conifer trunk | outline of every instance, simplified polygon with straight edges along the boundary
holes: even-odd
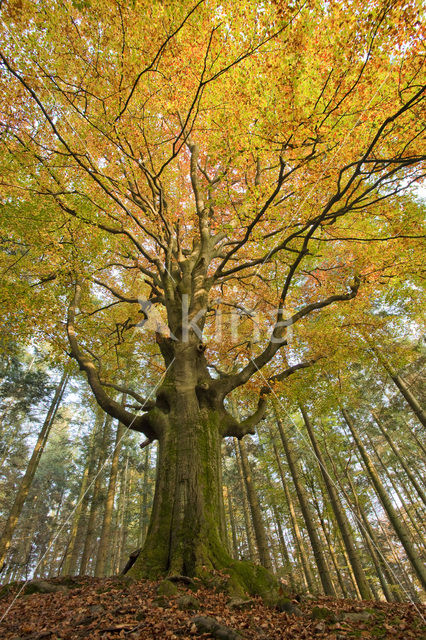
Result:
[[[289,440],[286,435],[281,421],[275,408],[276,419],[278,428],[296,491],[308,533],[323,588],[326,595],[336,596],[335,590],[325,557],[323,553],[321,544],[310,508],[308,498],[301,482],[297,463],[292,451]]]
[[[371,599],[372,595],[364,572],[359,554],[353,537],[353,533],[349,522],[342,507],[334,482],[331,478],[326,467],[325,462],[317,442],[313,428],[308,415],[304,407],[300,406],[301,411],[303,418],[324,482],[336,520],[340,530],[342,537],[360,594],[363,599]]]
[[[37,440],[23,477],[20,483],[14,502],[10,511],[0,539],[0,572],[2,569],[9,549],[11,544],[13,534],[17,525],[18,521],[29,492],[42,454],[57,410],[62,399],[66,386],[68,378],[68,374],[64,372],[58,384],[44,421],[43,425],[38,435]]]
[[[253,481],[246,448],[243,440],[238,441],[242,466],[252,518],[253,526],[255,532],[257,547],[261,564],[268,570],[272,570],[272,566],[270,554],[267,542],[265,527],[262,516],[259,501]]]
[[[140,548],[145,540],[148,522],[147,512],[148,510],[148,478],[150,457],[149,446],[146,446],[144,455],[143,472],[142,486],[140,506],[140,523],[139,544]]]
[[[279,539],[281,556],[284,566],[289,578],[291,586],[295,589],[296,588],[292,564],[290,558],[284,536],[279,510],[275,499],[273,495],[273,487],[271,477],[269,472],[266,468],[265,474],[270,488],[270,495],[269,500],[274,517]]]
[[[113,515],[115,495],[119,466],[119,459],[122,440],[125,430],[124,424],[118,423],[113,453],[111,463],[110,473],[107,492],[105,501],[101,533],[98,548],[95,570],[95,577],[101,577],[107,574],[109,569],[108,556],[110,549],[111,528]],[[124,405],[125,398],[122,403]]]
[[[227,502],[229,516],[229,520],[231,529],[233,558],[238,560],[238,544],[236,528],[232,501],[231,492],[229,486],[226,486]]]
[[[426,589],[426,569],[423,563],[419,557],[412,543],[410,533],[397,514],[368,453],[355,429],[354,424],[350,416],[346,410],[342,408],[342,413],[349,428],[372,481],[373,485],[394,529],[406,552],[409,560],[424,589]]]
[[[271,431],[270,431],[272,439],[274,452],[282,485],[284,490],[285,496],[289,510],[295,545],[296,547],[308,589],[312,593],[315,589],[314,577],[313,576],[308,556],[298,524],[293,501],[291,497],[285,477],[275,440]]]
[[[371,414],[374,420],[378,426],[380,430],[405,472],[407,476],[410,480],[417,493],[426,507],[426,493],[420,485],[416,478],[400,453],[398,448],[394,443],[389,434],[382,421],[379,417],[377,411],[372,411]]]
[[[99,429],[102,425],[104,413],[98,408],[95,424],[90,437],[89,443],[89,447],[87,455],[78,497],[72,521],[68,545],[63,565],[62,571],[63,575],[68,575],[75,569],[75,551],[77,540],[77,535],[85,502],[84,499],[89,485],[90,477],[90,473],[93,463],[95,438],[97,437]]]
[[[105,419],[102,431],[102,435],[97,445],[98,452],[93,483],[93,489],[90,504],[89,513],[85,535],[79,574],[86,575],[88,568],[91,555],[93,550],[96,522],[96,518],[100,502],[101,487],[102,485],[103,469],[107,454],[107,445],[109,441],[112,418],[107,415]]]
[[[371,556],[385,597],[388,602],[399,601],[398,595],[392,593],[391,586],[394,581],[390,573],[382,552],[379,546],[377,538],[358,497],[355,487],[348,472],[346,476],[351,490],[352,500],[346,489],[340,484],[348,504],[353,506],[357,517],[359,529],[368,547]]]
[[[250,562],[256,562],[256,547],[249,510],[249,506],[246,483],[245,483],[238,442],[237,438],[234,438],[235,451],[238,473],[241,496],[242,496],[242,504],[246,537]]]
[[[402,377],[396,372],[391,364],[383,354],[382,352],[375,347],[371,345],[373,351],[401,393],[416,416],[424,427],[426,427],[426,413],[415,396],[410,390]]]
[[[410,531],[410,525],[418,536],[418,541],[415,543],[425,548],[425,542],[422,533],[419,528],[415,519],[408,508],[407,503],[407,499],[402,495],[402,491],[395,481],[391,473],[391,470],[388,465],[385,465],[376,447],[369,434],[366,434],[369,446],[376,460],[383,471],[383,476],[385,479],[388,489],[387,494],[390,495],[395,494],[403,507],[400,511],[401,518],[408,531]],[[408,497],[408,502],[413,504],[411,497]]]

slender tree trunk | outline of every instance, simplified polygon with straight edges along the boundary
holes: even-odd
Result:
[[[370,551],[380,582],[385,597],[388,602],[396,601],[400,601],[398,594],[392,592],[391,586],[394,582],[385,559],[379,545],[378,540],[370,524],[364,509],[361,504],[355,487],[350,476],[347,468],[345,474],[351,490],[352,499],[349,495],[346,487],[345,487],[337,470],[334,461],[327,450],[328,458],[332,466],[335,476],[344,495],[349,508],[354,511],[358,522],[358,527]]]
[[[250,508],[260,562],[267,570],[272,570],[272,566],[269,548],[268,547],[265,528],[258,498],[254,485],[246,448],[243,440],[238,440],[240,455]]]
[[[426,589],[426,569],[418,555],[412,543],[410,534],[398,515],[386,491],[370,457],[359,436],[355,429],[354,424],[350,416],[346,410],[342,408],[342,413],[349,428],[372,481],[373,485],[394,529],[406,552],[409,560],[424,589]]]
[[[110,474],[104,510],[101,534],[98,549],[95,571],[95,576],[100,577],[107,575],[108,569],[108,564],[107,559],[110,546],[111,527],[114,505],[119,461],[122,439],[125,432],[125,427],[120,423],[118,423],[114,448],[111,464]],[[125,405],[125,397],[123,397],[122,404]]]
[[[378,541],[363,509],[360,504],[353,485],[350,480],[352,493],[355,499],[355,507],[360,524],[359,528],[364,538],[375,566],[376,572],[378,576],[385,599],[389,602],[399,599],[396,595],[392,593],[390,585],[392,585],[393,581],[386,565],[386,562],[382,556],[380,549],[378,545]]]
[[[377,411],[372,411],[371,414],[379,428],[396,457],[398,461],[404,470],[407,476],[410,480],[417,493],[425,506],[426,506],[426,493],[420,485],[407,463],[405,461],[396,445],[391,438],[381,419],[379,417]]]
[[[292,588],[295,589],[296,587],[292,565],[284,535],[279,512],[276,504],[275,503],[271,505],[273,510],[276,527],[280,546],[280,552],[285,569],[290,581]]]
[[[330,553],[336,573],[339,584],[344,598],[348,597],[346,586],[343,577],[341,567],[339,566],[338,557],[331,539],[330,534],[324,522],[323,528],[326,539]]]
[[[143,473],[141,497],[140,508],[140,525],[139,546],[141,547],[145,539],[148,525],[148,514],[147,510],[148,504],[148,487],[149,475],[150,455],[150,451],[149,446],[146,446],[144,454]]]
[[[19,518],[26,500],[43,451],[56,413],[64,393],[68,378],[68,373],[63,373],[52,400],[44,421],[42,428],[39,433],[35,446],[23,477],[0,539],[0,568],[2,568],[7,554],[11,544],[13,534],[17,525]]]
[[[283,563],[293,589],[296,587],[295,582],[292,564],[290,558],[285,540],[281,522],[281,518],[279,512],[277,504],[273,495],[273,487],[271,477],[269,472],[267,469],[265,474],[270,488],[270,495],[269,500],[274,517],[278,534],[278,537],[280,545],[280,550]]]
[[[383,366],[405,399],[416,416],[424,427],[426,427],[426,413],[421,406],[417,399],[410,390],[401,376],[400,377],[393,367],[383,354],[383,353],[370,343],[372,349],[376,356]]]
[[[345,561],[345,565],[351,582],[355,593],[357,598],[362,599],[356,580],[346,549],[340,536],[337,539],[339,547]]]
[[[315,591],[315,584],[308,556],[299,527],[294,505],[285,477],[274,436],[272,435],[272,431],[270,431],[276,460],[289,511],[295,544],[298,554],[308,589],[311,593]]]
[[[312,548],[325,594],[328,595],[336,596],[335,590],[327,564],[326,559],[322,551],[320,540],[318,536],[316,526],[309,504],[308,498],[300,479],[300,475],[297,463],[292,451],[289,439],[287,437],[275,406],[276,420],[290,470],[308,533],[311,542]]]
[[[372,594],[365,575],[357,548],[354,540],[351,526],[345,514],[341,504],[339,496],[333,481],[329,474],[323,457],[317,442],[313,428],[308,415],[304,407],[300,406],[305,425],[309,435],[326,488],[334,514],[342,536],[342,538],[355,578],[362,599],[371,599]]]
[[[62,490],[53,520],[53,526],[51,527],[49,539],[43,551],[40,555],[37,564],[37,568],[35,573],[39,576],[51,575],[54,564],[55,554],[57,550],[57,542],[58,538],[56,530],[60,511],[62,506],[62,502],[64,494],[64,490]]]
[[[128,456],[127,456],[125,465],[121,474],[120,489],[118,508],[117,544],[114,547],[114,560],[112,564],[113,572],[115,574],[119,573],[122,563],[122,559],[126,536],[126,516],[128,500],[129,487],[130,477],[129,479]]]
[[[246,484],[244,480],[244,475],[241,460],[238,441],[235,437],[234,442],[237,466],[238,470],[240,489],[242,500],[243,511],[246,535],[249,557],[252,562],[256,561],[255,541],[250,516]]]
[[[229,486],[226,486],[227,502],[228,509],[229,515],[229,519],[231,530],[232,540],[233,558],[237,560],[239,556],[238,551],[238,544],[236,528],[235,524],[234,511],[232,500],[231,492]]]
[[[326,522],[322,511],[321,511],[319,503],[317,498],[314,494],[314,503],[321,526],[325,539],[326,544],[331,558],[333,563],[339,584],[342,591],[343,597],[347,597],[347,591],[344,582],[342,572],[339,566],[337,554],[335,550],[331,539],[330,530]],[[325,495],[325,489],[321,486],[321,491],[323,500],[323,504],[326,504]]]
[[[422,534],[413,516],[410,512],[407,506],[407,501],[413,505],[412,501],[409,496],[406,500],[397,484],[392,476],[388,465],[385,465],[375,445],[370,436],[366,434],[369,446],[376,460],[383,471],[384,481],[388,485],[388,489],[387,493],[389,496],[395,494],[401,503],[400,516],[408,531],[410,531],[410,525],[418,536],[418,540],[413,541],[416,545],[425,547],[425,542]],[[416,537],[413,534],[412,536],[413,540]]]
[[[66,555],[65,556],[62,571],[64,576],[71,574],[71,568],[75,568],[75,554],[74,552],[77,540],[77,535],[84,504],[84,500],[88,487],[90,476],[90,470],[93,465],[94,449],[95,439],[102,424],[105,413],[99,407],[97,414],[94,427],[90,436],[86,462],[81,482],[79,494],[74,512]]]
[[[100,502],[100,497],[102,481],[102,473],[107,454],[107,444],[109,440],[112,420],[111,416],[106,416],[102,431],[102,436],[97,446],[98,452],[94,478],[93,483],[93,489],[90,504],[89,514],[82,555],[80,566],[80,575],[86,575],[93,547],[97,513]]]

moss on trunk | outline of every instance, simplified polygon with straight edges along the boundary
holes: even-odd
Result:
[[[196,576],[209,582],[217,571],[229,575],[228,591],[241,595],[246,592],[268,598],[276,591],[277,583],[273,576],[262,567],[234,560],[229,551],[224,533],[221,473],[221,434],[219,414],[213,411],[197,407],[192,411],[193,402],[184,402],[182,396],[168,416],[167,425],[159,441],[159,456],[153,509],[145,543],[141,553],[129,573],[136,578],[144,577],[154,579],[165,576],[178,575]]]

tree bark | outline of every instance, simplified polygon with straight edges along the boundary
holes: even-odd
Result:
[[[281,481],[289,510],[295,545],[308,589],[312,594],[315,589],[315,584],[308,556],[299,527],[293,501],[285,478],[284,473],[274,437],[271,430],[270,431],[275,456]]]
[[[308,498],[301,482],[297,463],[292,451],[289,440],[286,435],[276,407],[274,406],[277,424],[294,484],[308,533],[323,588],[326,595],[336,596],[335,590],[328,567],[326,559],[322,551],[320,540],[318,536],[313,516],[310,509]]]
[[[119,422],[117,428],[115,441],[111,464],[109,480],[104,509],[101,533],[98,548],[95,570],[95,577],[102,577],[107,575],[109,569],[108,554],[110,547],[111,526],[112,522],[115,495],[119,465],[119,459],[122,441],[123,436],[125,432],[125,427]],[[124,406],[126,399],[123,394],[122,405]]]
[[[98,452],[93,485],[93,489],[90,504],[89,514],[85,536],[79,574],[86,575],[88,568],[90,558],[93,550],[96,522],[96,518],[100,502],[100,497],[103,473],[103,469],[107,454],[107,447],[110,436],[110,431],[112,419],[108,414],[105,419],[102,431],[102,435],[97,445]]]
[[[354,426],[352,419],[346,410],[342,408],[342,413],[349,428],[372,481],[373,485],[394,529],[404,548],[411,564],[424,589],[426,589],[426,568],[418,556],[412,543],[410,533],[402,522],[393,505],[384,487],[369,455],[360,438]]]
[[[253,481],[246,448],[243,440],[239,440],[239,448],[242,466],[250,508],[260,562],[267,570],[272,570],[272,566],[270,554],[267,541],[265,527],[256,490]]]
[[[374,420],[378,426],[380,430],[405,472],[423,503],[426,507],[426,493],[420,485],[416,478],[405,461],[396,445],[394,443],[389,434],[382,421],[379,417],[377,411],[372,411],[371,414]]]
[[[238,473],[241,496],[242,496],[242,504],[246,537],[249,556],[250,561],[255,562],[257,558],[256,551],[256,545],[250,515],[249,504],[248,500],[246,482],[245,484],[244,476],[240,454],[238,442],[237,438],[234,438],[235,451]]]
[[[42,454],[56,413],[64,393],[68,378],[68,374],[64,372],[57,387],[35,445],[23,477],[20,483],[18,491],[4,527],[2,535],[0,539],[0,571],[2,570],[6,556],[11,545],[12,537],[18,522],[21,513],[29,492]]]
[[[365,575],[357,548],[353,537],[353,533],[349,522],[342,507],[338,493],[326,467],[325,461],[319,448],[313,428],[308,415],[304,407],[300,406],[301,411],[303,418],[324,482],[337,523],[341,532],[342,538],[359,590],[362,599],[372,599],[372,594]]]

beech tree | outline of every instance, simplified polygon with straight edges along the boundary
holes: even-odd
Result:
[[[303,342],[303,332],[330,305],[341,305],[341,314],[371,291],[421,235],[413,191],[424,173],[418,143],[423,132],[420,4],[413,0],[370,3],[247,1],[241,4],[211,1],[151,3],[145,1],[47,2],[3,2],[0,100],[3,147],[1,175],[4,251],[1,259],[10,274],[4,284],[6,326],[25,322],[44,332],[79,364],[101,408],[124,425],[159,443],[159,460],[152,516],[143,548],[132,570],[136,576],[191,575],[227,568],[235,587],[262,594],[272,584],[266,569],[232,559],[225,540],[220,447],[223,438],[251,433],[264,415],[267,398],[275,383],[315,363],[322,354]],[[227,407],[231,393],[246,385],[257,397],[257,407],[239,421]],[[302,337],[293,348],[290,332],[296,324]],[[125,407],[116,398],[116,391],[127,395]],[[11,282],[22,281],[11,295]],[[386,255],[377,250],[386,240]],[[154,389],[150,381],[162,374]],[[375,270],[368,268],[373,254]]]

